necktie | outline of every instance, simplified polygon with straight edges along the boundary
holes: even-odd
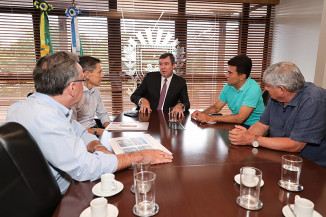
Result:
[[[163,87],[160,94],[159,104],[158,105],[157,110],[162,110],[162,107],[166,93],[167,85],[166,86],[167,79],[165,79],[164,82]]]

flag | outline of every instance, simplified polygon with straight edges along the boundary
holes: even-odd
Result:
[[[53,53],[53,50],[50,36],[49,25],[48,17],[47,13],[48,11],[52,11],[53,9],[52,5],[50,5],[44,1],[34,1],[33,3],[34,7],[40,10],[41,11],[40,24],[40,37],[41,57],[42,57],[50,53]]]
[[[77,9],[73,6],[67,8],[65,12],[66,16],[71,18],[71,52],[79,56],[83,56],[83,52],[79,34],[78,23],[78,19],[77,17],[80,13],[81,15],[81,10]]]

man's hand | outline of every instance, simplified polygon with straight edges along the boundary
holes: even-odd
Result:
[[[191,118],[195,119],[196,120],[197,120],[197,116],[201,113],[203,113],[197,110],[196,110],[191,114]]]
[[[252,144],[253,139],[254,141],[255,136],[249,133],[249,132],[246,128],[239,125],[236,125],[234,129],[229,132],[229,138],[231,142],[231,144],[236,145],[248,145]]]
[[[109,122],[105,122],[104,124],[104,128],[105,128],[111,123]]]
[[[142,156],[150,156],[151,158],[151,164],[156,164],[167,163],[172,162],[173,156],[167,153],[160,150],[150,149],[152,150],[145,150],[137,152],[134,152],[140,154]]]
[[[177,104],[173,109],[172,111],[173,115],[173,117],[177,117],[182,118],[184,117],[183,109],[182,106]]]
[[[206,114],[200,112],[200,113],[197,114],[196,119],[198,121],[202,123],[207,123],[214,122],[213,117],[214,116],[210,116]]]
[[[150,107],[150,104],[148,100],[144,98],[142,98],[141,101],[141,106],[139,110],[139,113],[146,113],[146,111],[149,113],[153,112],[152,111]]]

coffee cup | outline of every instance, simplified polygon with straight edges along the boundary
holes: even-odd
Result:
[[[102,174],[101,177],[101,188],[102,192],[106,192],[104,193],[110,192],[117,189],[117,181],[115,179],[115,175],[111,173],[105,173],[107,174]]]
[[[97,198],[92,200],[90,203],[91,213],[91,217],[106,217],[107,215],[107,199],[106,199],[102,197],[101,198]]]
[[[308,199],[302,198],[298,195],[296,195],[295,198],[294,211],[297,216],[304,217],[312,217],[313,215],[314,207],[314,203]]]
[[[243,184],[249,187],[252,187],[257,185],[258,183],[257,184],[256,172],[254,168],[250,167],[243,167],[243,172],[241,176]]]

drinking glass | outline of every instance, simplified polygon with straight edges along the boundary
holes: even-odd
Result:
[[[259,199],[260,193],[261,183],[262,177],[262,173],[259,169],[252,167],[242,167],[240,170],[240,195],[237,199],[237,202],[240,206],[249,210],[257,210],[262,208],[263,204]]]
[[[284,155],[283,154],[282,159],[281,179],[279,182],[279,186],[287,190],[292,191],[299,191],[303,190],[303,187],[299,182],[301,172],[302,162],[302,158],[299,157],[294,155]]]
[[[177,123],[178,120],[177,115],[174,111],[173,112],[174,107],[170,107],[169,110],[169,114],[168,112],[169,116],[169,123]]]
[[[136,174],[143,171],[149,171],[150,169],[151,161],[151,157],[149,156],[138,156],[132,159],[133,174],[134,178]],[[134,183],[130,188],[130,189],[132,193],[135,193],[134,187],[135,183],[135,179],[134,182]]]
[[[133,208],[133,213],[138,216],[150,216],[154,215],[158,212],[159,208],[159,207],[155,202],[155,186],[156,174],[152,172],[148,171],[142,171],[144,172],[137,173],[135,177],[134,176],[135,182],[135,199],[136,203],[134,207]]]

